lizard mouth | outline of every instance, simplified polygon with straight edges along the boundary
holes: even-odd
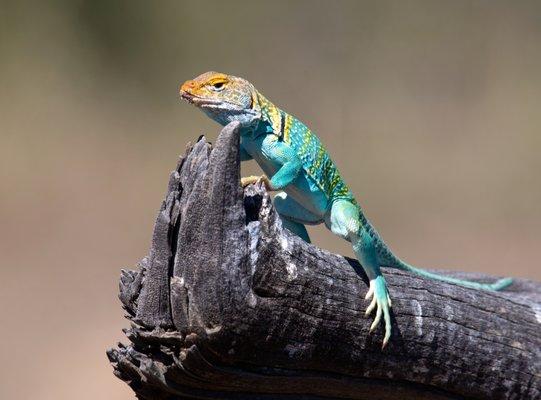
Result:
[[[186,101],[191,104],[197,107],[204,109],[212,110],[216,112],[224,111],[235,112],[242,112],[244,109],[237,104],[226,101],[222,101],[214,99],[203,98],[192,94],[181,89],[180,94],[181,99]]]
[[[212,108],[210,107],[218,108],[222,103],[221,101],[217,100],[207,99],[196,96],[189,93],[185,91],[181,91],[180,94],[181,99],[185,100],[186,101],[191,104],[195,105],[199,107],[207,107]]]

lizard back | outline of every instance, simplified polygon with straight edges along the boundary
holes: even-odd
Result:
[[[293,148],[302,161],[304,171],[312,178],[314,182],[324,193],[330,200],[345,199],[355,202],[353,195],[341,177],[339,171],[327,152],[319,139],[306,125],[296,118],[282,111],[282,119],[283,119],[281,139],[287,144]]]

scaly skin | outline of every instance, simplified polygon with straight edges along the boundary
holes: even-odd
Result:
[[[262,180],[269,190],[280,191],[274,198],[274,204],[285,227],[305,240],[310,241],[305,225],[323,223],[334,233],[350,242],[359,261],[370,280],[370,286],[365,298],[371,300],[365,315],[377,312],[369,331],[375,330],[383,315],[385,326],[383,346],[388,343],[391,333],[390,311],[391,301],[380,266],[398,268],[432,279],[448,282],[475,289],[500,290],[513,282],[509,277],[490,284],[462,280],[431,273],[404,263],[393,254],[367,219],[316,135],[299,120],[278,108],[257,91],[252,84],[241,78],[215,72],[208,72],[182,84],[180,91],[181,97],[199,108],[214,120],[223,125],[238,120],[241,125],[241,161],[255,159],[267,175],[242,178],[242,186]]]

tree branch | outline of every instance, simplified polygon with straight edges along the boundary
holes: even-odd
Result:
[[[427,399],[532,399],[541,397],[541,284],[519,279],[506,291],[497,293],[471,290],[454,285],[431,281],[395,270],[384,270],[393,302],[393,334],[387,347],[381,351],[382,332],[368,333],[371,320],[365,318],[367,278],[357,262],[307,244],[281,227],[281,223],[264,188],[253,184],[243,191],[239,184],[239,134],[237,126],[231,124],[223,129],[214,148],[202,138],[189,148],[171,175],[166,197],[158,214],[149,255],[142,260],[136,271],[122,271],[120,283],[120,298],[132,325],[125,332],[131,343],[109,350],[108,355],[117,376],[128,383],[140,399],[386,399],[406,398]],[[489,281],[495,278],[475,274],[453,273],[457,276]]]

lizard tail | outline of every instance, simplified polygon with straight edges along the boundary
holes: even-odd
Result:
[[[429,272],[420,268],[415,267],[396,259],[395,261],[390,267],[408,271],[420,276],[440,281],[456,284],[465,287],[475,289],[479,289],[493,291],[498,291],[512,284],[513,280],[512,278],[506,278],[500,279],[493,283],[489,284],[460,279]]]
[[[507,287],[513,283],[513,278],[504,278],[492,283],[483,283],[455,278],[430,272],[420,268],[407,264],[394,255],[375,229],[361,211],[360,218],[363,228],[367,230],[369,234],[373,239],[375,244],[378,261],[380,265],[410,272],[420,276],[435,280],[456,284],[468,288],[495,291],[501,290]]]

